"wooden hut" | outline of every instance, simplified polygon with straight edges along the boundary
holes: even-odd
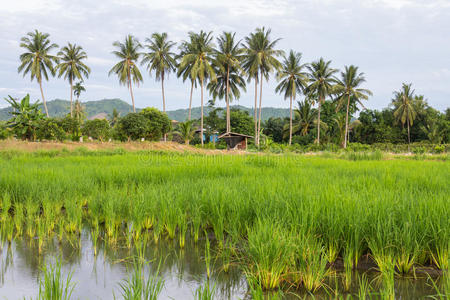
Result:
[[[247,148],[248,140],[249,138],[253,138],[252,136],[236,133],[231,132],[227,132],[219,136],[218,139],[224,139],[226,142],[227,146],[227,150],[246,150]]]

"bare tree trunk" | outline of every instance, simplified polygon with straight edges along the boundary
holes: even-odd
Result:
[[[192,81],[191,84],[190,98],[189,107],[188,119],[190,122],[191,118],[191,113],[192,101],[193,89],[194,85],[194,81]]]
[[[230,118],[230,113],[229,96],[229,64],[227,67],[227,72],[226,95],[226,103],[227,107],[226,118],[227,125],[226,126],[226,132],[230,132],[231,131]]]
[[[49,117],[49,115],[47,107],[45,98],[43,92],[42,84],[42,80],[40,78],[39,81],[40,90],[43,102],[44,109],[47,117]]]
[[[73,80],[71,77],[70,82],[70,115],[72,119],[73,116]]]
[[[320,118],[321,104],[321,100],[319,97],[318,110],[318,114],[317,131],[317,144],[321,145],[320,144]]]
[[[262,73],[261,71],[260,86],[260,94],[259,109],[258,126],[258,147],[260,143],[260,136],[261,126],[261,122],[262,104],[262,88],[263,78]]]
[[[201,125],[200,132],[201,138],[201,142],[202,148],[204,144],[203,133],[203,81],[201,81]]]
[[[289,137],[289,145],[291,145],[292,141],[292,105],[293,97],[292,93],[290,97],[290,120]]]
[[[345,130],[344,139],[344,148],[348,147],[347,146],[347,142],[348,128],[348,123],[349,111],[350,97],[350,93],[348,96],[348,99],[346,111]]]
[[[164,85],[164,74],[162,74],[161,79],[162,96],[163,102],[163,110],[164,114],[166,112],[165,103]],[[165,143],[167,139],[167,135],[165,132],[164,137],[164,141]]]
[[[254,113],[255,131],[255,144],[258,144],[257,137],[257,88],[258,80],[256,76],[255,78],[255,96]]]

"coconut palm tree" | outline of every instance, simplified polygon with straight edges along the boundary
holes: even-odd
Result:
[[[138,40],[131,35],[127,35],[125,39],[124,43],[117,41],[113,43],[114,48],[115,46],[118,50],[111,52],[120,60],[109,72],[109,76],[112,74],[117,74],[120,84],[127,85],[130,91],[131,98],[132,100],[133,112],[136,112],[135,108],[135,104],[132,87],[132,82],[138,85],[143,79],[139,69],[137,65],[137,62],[140,56],[141,55],[139,51],[142,47]]]
[[[86,52],[83,51],[82,47],[75,44],[68,43],[68,45],[62,48],[58,53],[59,58],[60,62],[56,67],[56,71],[59,71],[58,78],[64,75],[64,79],[68,79],[70,86],[70,112],[71,118],[73,115],[73,103],[72,99],[73,89],[73,80],[76,78],[83,81],[83,76],[88,78],[91,69],[81,61],[87,58]]]
[[[183,140],[184,140],[186,145],[189,145],[190,140],[192,140],[196,131],[194,126],[193,125],[193,121],[189,120],[190,121],[183,122],[178,124],[179,128],[178,130],[173,133],[180,135]]]
[[[343,145],[345,149],[347,145],[349,110],[351,104],[351,100],[355,105],[359,103],[364,109],[364,106],[361,100],[367,100],[372,93],[370,90],[366,89],[359,88],[360,85],[365,82],[364,73],[358,73],[358,67],[351,65],[349,66],[345,66],[345,71],[341,73],[341,79],[336,80],[336,84],[334,87],[334,91],[338,96],[338,101],[337,105],[336,110],[339,110],[346,102],[346,112],[345,123],[344,140]]]
[[[246,43],[244,46],[245,50],[245,57],[243,66],[247,73],[255,79],[255,81],[259,79],[260,88],[259,95],[259,109],[258,118],[255,117],[255,140],[257,145],[259,145],[259,137],[261,126],[262,98],[262,86],[263,78],[269,79],[270,73],[277,70],[281,67],[281,63],[275,58],[283,54],[283,50],[276,50],[275,47],[280,39],[276,39],[272,41],[270,37],[271,31],[270,29],[266,30],[263,26],[263,28],[258,28],[245,39]],[[256,92],[257,88],[255,82],[255,111],[256,109],[256,101],[257,97]]]
[[[227,105],[228,109],[228,112],[226,116],[226,123],[229,122],[226,126],[226,132],[231,132],[230,110],[229,112],[230,107],[229,103],[234,99],[239,99],[241,95],[241,90],[246,91],[246,86],[245,79],[241,76],[241,72],[235,69],[236,68],[231,68],[230,70],[217,67],[213,69],[215,69],[216,75],[216,81],[212,81],[208,83],[207,88],[213,98],[211,101],[213,107],[217,98],[222,99],[226,99],[228,91],[228,101]]]
[[[147,64],[147,68],[150,74],[154,71],[155,73],[155,78],[157,81],[161,80],[161,86],[163,105],[163,111],[165,114],[166,110],[164,88],[164,81],[165,77],[169,75],[169,73],[175,70],[176,66],[175,54],[171,52],[171,48],[176,44],[173,42],[168,40],[168,36],[167,33],[154,33],[151,38],[146,40],[147,44],[146,47],[150,51],[143,54],[143,59],[141,64]],[[164,141],[166,141],[167,134],[164,134]]]
[[[73,90],[74,90],[73,92],[76,97],[77,97],[77,101],[78,101],[81,94],[81,92],[85,92],[86,90],[84,86],[83,87],[82,82],[78,82],[74,85]]]
[[[189,78],[191,82],[190,97],[189,101],[188,120],[191,120],[192,98],[194,86],[197,88],[197,83],[196,79],[191,77],[191,69],[193,65],[194,64],[185,64],[182,69],[181,66],[180,62],[177,66],[177,78],[182,77],[184,83],[188,78]],[[194,45],[195,41],[192,39],[196,36],[190,35],[190,41],[183,41],[179,47],[180,51],[178,55],[177,56],[177,60],[182,60],[183,56],[194,51]]]
[[[303,92],[307,86],[308,80],[307,73],[302,72],[306,65],[301,63],[301,53],[297,53],[291,50],[288,56],[284,56],[284,60],[281,69],[277,72],[277,77],[280,82],[275,90],[278,93],[284,93],[284,99],[290,99],[290,111],[289,134],[289,146],[292,142],[292,122],[293,116],[292,105],[293,99],[295,102],[295,97],[297,93]]]
[[[204,102],[203,89],[208,80],[212,81],[216,81],[216,75],[213,66],[213,60],[214,46],[212,42],[212,32],[207,33],[202,31],[198,34],[191,32],[189,34],[192,41],[194,42],[190,51],[183,56],[180,64],[180,68],[183,69],[188,67],[190,70],[190,77],[199,81],[201,88],[201,122],[200,126],[201,144],[204,145],[203,128],[203,114]]]
[[[294,112],[295,116],[294,120],[295,124],[292,127],[293,135],[298,133],[302,136],[306,136],[310,129],[314,127],[316,115],[316,111],[312,109],[310,102],[305,99],[305,101],[297,101],[298,107]]]
[[[176,66],[175,54],[170,49],[176,44],[169,40],[167,33],[154,33],[151,38],[152,39],[147,38],[146,41],[148,44],[144,45],[149,51],[143,54],[142,65],[146,64],[147,68],[150,73],[155,72],[155,77],[156,81],[161,81],[161,85],[163,105],[163,112],[166,112],[165,105],[164,82],[165,78],[169,75],[169,73],[175,70]]]
[[[23,72],[24,78],[27,74],[31,74],[31,82],[34,78],[38,81],[42,98],[43,104],[47,117],[49,116],[45,98],[44,95],[42,85],[42,77],[48,81],[48,72],[54,77],[55,72],[53,65],[58,63],[58,57],[50,54],[50,52],[54,49],[58,47],[58,45],[50,42],[49,38],[49,34],[36,31],[27,33],[27,36],[21,38],[20,47],[26,49],[26,51],[20,55],[21,65],[17,68],[19,73]]]
[[[318,107],[317,120],[316,124],[321,124],[320,118],[321,106],[325,100],[328,95],[332,93],[335,80],[333,75],[338,71],[330,67],[331,61],[325,61],[322,57],[317,61],[313,62],[309,65],[307,67],[309,71],[310,83],[307,90],[310,93],[316,94],[317,96]],[[320,130],[322,126],[317,126],[317,137],[316,142],[320,145]]]
[[[408,144],[410,144],[410,126],[412,126],[416,116],[416,112],[415,110],[413,101],[414,97],[414,90],[410,88],[412,84],[408,84],[402,83],[402,90],[394,92],[394,99],[392,100],[392,104],[394,107],[394,116],[397,122],[401,123],[403,127],[406,123],[408,135]]]
[[[245,89],[245,82],[241,80],[241,72],[242,74],[241,62],[243,58],[243,48],[240,47],[240,41],[235,41],[235,33],[227,32],[223,32],[221,36],[217,38],[218,48],[215,54],[216,62],[218,70],[218,78],[223,77],[221,81],[225,83],[226,118],[226,131],[231,132],[230,119],[230,91],[235,96],[240,94],[238,91],[238,86]],[[233,81],[234,86],[232,87],[231,79]],[[220,88],[220,83],[215,87]],[[219,91],[216,96],[221,94]],[[223,99],[223,94],[222,97],[218,97]]]

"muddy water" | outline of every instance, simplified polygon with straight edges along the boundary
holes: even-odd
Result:
[[[119,283],[128,277],[132,268],[131,261],[136,252],[129,250],[124,243],[118,243],[114,246],[102,243],[97,244],[98,254],[94,257],[94,249],[90,238],[89,231],[83,231],[79,239],[72,241],[64,240],[59,244],[56,239],[48,241],[39,255],[37,240],[16,240],[10,245],[3,243],[0,258],[0,299],[11,299],[36,298],[39,286],[39,279],[42,274],[41,268],[45,264],[60,259],[62,262],[64,275],[73,272],[72,281],[76,284],[73,294],[73,299],[121,299],[121,293]],[[156,269],[160,264],[160,275],[164,280],[164,287],[159,299],[194,299],[195,290],[206,282],[206,266],[204,258],[205,251],[204,242],[194,243],[188,240],[184,250],[178,248],[176,241],[168,241],[163,239],[157,244],[147,243],[147,248],[141,251],[149,262],[146,268],[146,273],[154,274]],[[230,268],[228,272],[223,272],[221,259],[211,259],[215,262],[212,267],[211,284],[216,286],[216,299],[251,299],[245,278],[236,264]],[[419,279],[407,278],[405,279],[396,279],[396,299],[421,299],[437,293],[425,278]],[[338,274],[327,279],[328,291],[321,291],[317,294],[315,299],[330,299],[336,288],[340,289],[342,277]],[[311,298],[306,293],[291,288],[283,293],[287,299]],[[358,287],[358,274],[354,274],[351,294],[356,295]],[[375,273],[369,273],[369,278],[375,288],[375,294],[379,284]],[[347,294],[341,295],[346,298]]]

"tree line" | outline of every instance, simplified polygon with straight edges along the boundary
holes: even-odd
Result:
[[[287,53],[277,47],[280,39],[272,37],[271,30],[261,27],[239,41],[234,32],[223,32],[214,40],[212,32],[189,32],[187,39],[178,44],[170,40],[167,33],[154,33],[142,43],[132,35],[127,35],[123,42],[117,41],[112,44],[115,49],[112,53],[118,61],[109,71],[109,75],[116,75],[120,84],[126,85],[129,90],[134,112],[136,112],[133,91],[133,86],[144,82],[140,67],[145,67],[150,75],[155,75],[155,80],[161,82],[162,106],[165,114],[166,102],[164,87],[164,81],[170,73],[176,73],[177,77],[190,83],[189,110],[188,121],[191,121],[192,96],[194,88],[200,88],[201,94],[200,141],[204,145],[204,90],[206,89],[214,101],[218,99],[225,100],[226,106],[224,132],[232,131],[231,120],[230,102],[240,98],[241,92],[247,90],[247,84],[254,83],[254,113],[253,117],[255,144],[259,146],[262,134],[270,132],[270,122],[262,125],[261,116],[264,80],[268,81],[273,75],[278,83],[275,91],[289,101],[290,112],[288,124],[283,124],[283,138],[290,146],[294,135],[313,137],[313,142],[320,144],[323,131],[327,131],[331,123],[323,121],[323,107],[332,108],[332,118],[339,128],[339,142],[346,149],[350,131],[356,132],[357,125],[362,124],[352,120],[352,115],[363,107],[360,117],[369,114],[362,102],[372,95],[371,91],[361,86],[366,82],[364,74],[357,66],[351,65],[347,66],[341,71],[331,67],[332,62],[321,58],[310,63],[305,63],[300,52],[291,50]],[[41,80],[48,80],[50,75],[62,77],[70,83],[70,115],[74,116],[74,111],[81,108],[78,100],[73,107],[72,95],[76,94],[77,100],[84,89],[81,83],[88,78],[91,70],[85,63],[87,55],[81,46],[69,43],[63,47],[54,55],[58,46],[50,41],[49,34],[34,30],[21,39],[20,47],[27,50],[20,55],[21,64],[17,70],[25,76],[30,75],[32,82],[35,78],[39,85],[45,112],[48,118],[48,113]],[[403,84],[402,88],[394,93],[392,104],[393,122],[406,129],[409,144],[411,141],[411,129],[421,107],[427,104],[423,97],[415,95],[411,84]],[[442,137],[440,142],[445,141],[445,135],[449,130],[448,122],[438,113],[433,120],[429,120],[422,130]],[[297,109],[293,107],[298,97],[302,97]],[[313,128],[315,133],[311,134]]]

